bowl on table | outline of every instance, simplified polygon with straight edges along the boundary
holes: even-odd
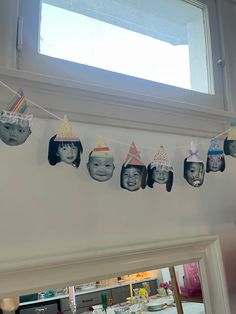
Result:
[[[164,309],[162,308],[166,306],[166,303],[160,300],[150,300],[146,305],[148,311],[156,311]]]

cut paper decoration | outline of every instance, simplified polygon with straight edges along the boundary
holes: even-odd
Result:
[[[227,136],[224,141],[224,151],[225,155],[229,155],[235,158],[236,156],[236,128],[234,125],[229,131]]]
[[[69,164],[77,168],[79,167],[81,158],[80,157],[83,151],[82,145],[78,136],[72,127],[66,115],[65,115],[63,120],[57,131],[57,134],[52,137],[49,142],[48,157],[49,164],[54,166],[61,161],[67,164]]]
[[[132,192],[132,191],[136,191],[140,189],[140,187],[144,189],[146,187],[146,183],[147,171],[145,166],[141,159],[141,157],[134,142],[132,142],[124,164],[123,163],[120,175],[120,184],[121,188],[125,189]]]
[[[184,163],[184,177],[189,184],[194,187],[199,187],[203,184],[205,172],[204,164],[198,149],[196,147],[192,142],[191,144],[191,148],[188,152],[187,158],[185,158]]]
[[[104,137],[100,135],[97,140],[96,144],[93,150],[90,152],[88,161],[87,165],[88,171],[91,177],[92,178],[97,181],[102,182],[108,181],[108,180],[112,178],[114,169],[115,169],[113,156],[110,150],[105,141]]]
[[[0,137],[2,141],[6,144],[10,146],[15,146],[20,145],[24,143],[31,133],[31,130],[33,115],[29,113],[29,106],[26,101],[24,94],[22,90],[20,90],[8,107],[0,113]]]
[[[221,149],[219,144],[216,138],[212,138],[210,142],[210,143],[207,156],[206,170],[207,174],[209,172],[216,172],[221,171],[222,173],[225,169],[225,159],[223,150]]]
[[[154,159],[148,166],[147,173],[148,171],[147,185],[151,188],[153,188],[154,183],[163,184],[167,185],[166,186],[166,191],[170,192],[172,188],[173,184],[173,169],[168,159],[164,146],[160,146],[160,148],[157,152],[154,157]]]

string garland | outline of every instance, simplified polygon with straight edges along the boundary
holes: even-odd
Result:
[[[27,97],[25,97],[25,100],[33,106],[45,112],[49,115],[55,118],[60,121],[63,121],[63,118],[62,118],[50,111],[46,109],[42,106],[33,101]],[[0,84],[14,94],[14,95],[21,96],[18,92],[2,81],[0,79]],[[229,132],[233,127],[230,127],[222,132],[215,135],[216,136],[211,137],[211,139],[216,139]],[[123,142],[117,141],[113,139],[108,139],[112,142],[115,142],[120,144],[123,145],[128,146],[131,145]],[[208,144],[209,139],[202,139],[201,141],[197,141],[197,143],[198,145],[207,142],[206,144]],[[182,146],[178,145],[173,148],[174,149],[180,148],[184,148],[188,149],[190,145],[186,145]],[[146,148],[139,147],[143,149],[155,151],[155,149],[154,148],[150,148],[144,147]]]

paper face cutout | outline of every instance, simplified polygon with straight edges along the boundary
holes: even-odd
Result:
[[[167,157],[167,155],[165,151],[163,146],[160,146],[160,148],[154,157],[154,160],[149,164],[148,169],[148,178],[147,183],[149,187],[153,188],[154,183],[162,184],[166,184],[166,191],[170,192],[172,188],[173,182],[173,169]]]
[[[224,151],[225,155],[229,155],[235,158],[236,158],[236,128],[234,120],[232,124],[231,122],[232,127],[229,131],[227,136],[224,141]]]
[[[220,171],[223,172],[225,168],[225,162],[224,153],[219,144],[216,138],[212,138],[214,139],[211,139],[207,155],[206,172],[216,172]]]
[[[225,155],[229,155],[235,158],[236,156],[236,140],[228,140],[228,139],[227,137],[224,141],[224,151]]]
[[[95,180],[100,182],[104,182],[107,181],[112,178],[114,169],[115,167],[114,168],[113,158],[99,157],[90,157],[87,165],[90,176]]]
[[[204,164],[201,162],[187,162],[187,160],[185,158],[184,165],[184,177],[189,184],[194,187],[199,187],[203,184],[205,172],[204,168]]]
[[[30,127],[27,124],[23,126],[18,123],[4,123],[0,122],[0,137],[2,141],[6,144],[10,146],[15,146],[23,144],[27,139],[31,133]]]
[[[133,141],[127,155],[126,160],[122,167],[120,175],[120,184],[121,188],[125,189],[132,192],[132,191],[136,191],[142,188],[144,189],[146,185],[146,181],[147,171],[145,166],[142,161],[139,153]]]
[[[127,165],[126,167],[124,166],[122,167],[121,174],[121,186],[122,188],[132,192],[132,191],[136,191],[140,189],[141,187],[144,188],[145,188],[146,184],[146,168],[142,166]]]
[[[31,133],[31,127],[33,115],[29,114],[29,108],[22,90],[20,90],[18,94],[11,103],[7,110],[2,111],[0,115],[0,137],[2,141],[6,144],[10,146],[15,146],[23,144],[27,139]]]
[[[203,161],[198,149],[196,147],[193,142],[192,144],[191,142],[191,147],[189,151],[188,150],[188,155],[187,157],[184,161],[184,177],[189,184],[194,187],[199,187],[203,184],[205,173],[205,169]]]
[[[66,116],[65,116],[62,123],[59,128],[56,135],[51,138],[49,142],[48,159],[50,165],[55,165],[60,162],[66,163],[78,168],[80,164],[80,159],[81,161],[80,155],[83,151],[83,147],[78,137],[72,128]]]
[[[99,136],[93,151],[91,151],[89,155],[89,159],[87,165],[88,171],[91,177],[95,180],[99,182],[104,182],[109,180],[112,178],[114,169],[115,169],[113,157],[109,148],[106,144],[104,139],[103,136]]]

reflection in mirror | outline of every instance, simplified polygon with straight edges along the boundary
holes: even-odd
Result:
[[[70,287],[62,287],[26,295],[20,297],[20,306],[16,311],[10,313],[23,314],[39,313],[52,314],[68,314],[72,313],[97,314],[115,314],[144,313],[159,311],[163,310],[163,314],[205,314],[205,307],[203,301],[199,265],[196,261],[188,264],[171,266],[165,268],[143,271],[136,273],[120,275],[116,277],[103,279],[92,282],[88,282]]]

